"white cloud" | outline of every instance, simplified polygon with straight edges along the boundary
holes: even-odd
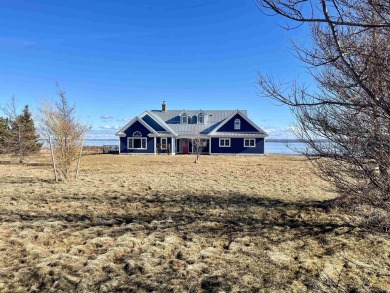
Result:
[[[100,129],[111,130],[118,130],[122,127],[118,125],[103,125],[105,126],[100,126]]]
[[[263,128],[268,134],[270,139],[294,139],[296,138],[293,131],[297,128],[293,127],[280,127],[272,125],[273,126],[267,126]]]
[[[133,119],[131,118],[121,118],[123,119],[119,119],[115,120],[118,122],[122,122],[126,123],[130,121],[131,120]]]
[[[115,135],[115,131],[111,129],[102,129],[96,130],[98,129],[91,129],[93,130],[89,130],[86,136],[87,139],[117,139],[117,137]]]
[[[99,117],[101,118],[100,119],[108,121],[106,120],[112,120],[114,117],[110,115],[103,115]]]

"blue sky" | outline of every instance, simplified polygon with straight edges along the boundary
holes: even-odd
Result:
[[[291,38],[305,39],[305,30],[287,32],[279,26],[283,20],[263,15],[256,7],[254,0],[212,1],[207,0],[169,1],[154,0],[134,1],[119,0],[115,1],[52,1],[0,0],[0,103],[4,104],[13,94],[18,99],[20,108],[27,103],[35,113],[42,100],[56,98],[56,81],[67,93],[68,99],[76,104],[80,118],[92,126],[91,135],[96,138],[114,138],[115,130],[124,125],[127,120],[149,109],[160,109],[162,101],[166,101],[168,109],[246,109],[251,119],[267,130],[272,138],[287,137],[293,119],[288,109],[267,98],[260,96],[256,88],[257,72],[271,73],[281,79],[290,80],[298,75],[304,76],[304,68],[289,52]]]

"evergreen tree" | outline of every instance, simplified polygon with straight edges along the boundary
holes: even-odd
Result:
[[[28,107],[28,105],[26,105],[23,110],[22,114],[18,115],[11,123],[11,136],[10,145],[11,151],[13,155],[19,158],[19,162],[22,163],[25,158],[30,155],[37,153],[40,149],[42,145],[39,141],[39,137],[36,133],[36,129]]]
[[[0,154],[4,154],[9,152],[8,144],[10,136],[10,123],[8,118],[6,118],[0,117]]]

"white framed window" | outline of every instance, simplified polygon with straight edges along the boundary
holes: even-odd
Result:
[[[131,137],[129,138],[128,139],[128,149],[147,149],[147,143],[146,138],[138,137]]]
[[[219,141],[219,147],[230,147],[230,138],[220,138]]]
[[[244,147],[254,147],[256,146],[255,139],[244,139]]]
[[[241,122],[240,119],[235,119],[234,124],[234,129],[236,130],[240,130],[241,126]]]
[[[188,123],[187,114],[185,113],[184,112],[181,116],[181,123],[183,124],[187,124]]]
[[[161,138],[161,142],[160,140],[161,144],[159,145],[161,145],[161,149],[166,150],[167,148],[167,138]]]
[[[197,124],[197,116],[195,115],[193,116],[192,117],[192,122],[193,124]]]
[[[190,116],[187,117],[188,124],[192,124],[192,117]]]
[[[198,123],[200,124],[204,124],[204,114],[203,113],[199,113],[198,118]]]

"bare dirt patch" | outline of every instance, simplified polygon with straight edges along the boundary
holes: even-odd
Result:
[[[343,290],[375,290],[384,292],[390,288],[390,241],[388,235],[367,231],[359,226],[360,219],[335,212],[326,205],[335,195],[329,191],[327,184],[314,176],[307,161],[303,158],[294,156],[234,157],[202,156],[199,164],[194,164],[191,156],[142,156],[90,155],[83,158],[80,181],[54,184],[47,156],[36,157],[27,165],[5,164],[0,165],[0,252],[0,292],[48,291],[59,292],[154,292],[301,292]]]

